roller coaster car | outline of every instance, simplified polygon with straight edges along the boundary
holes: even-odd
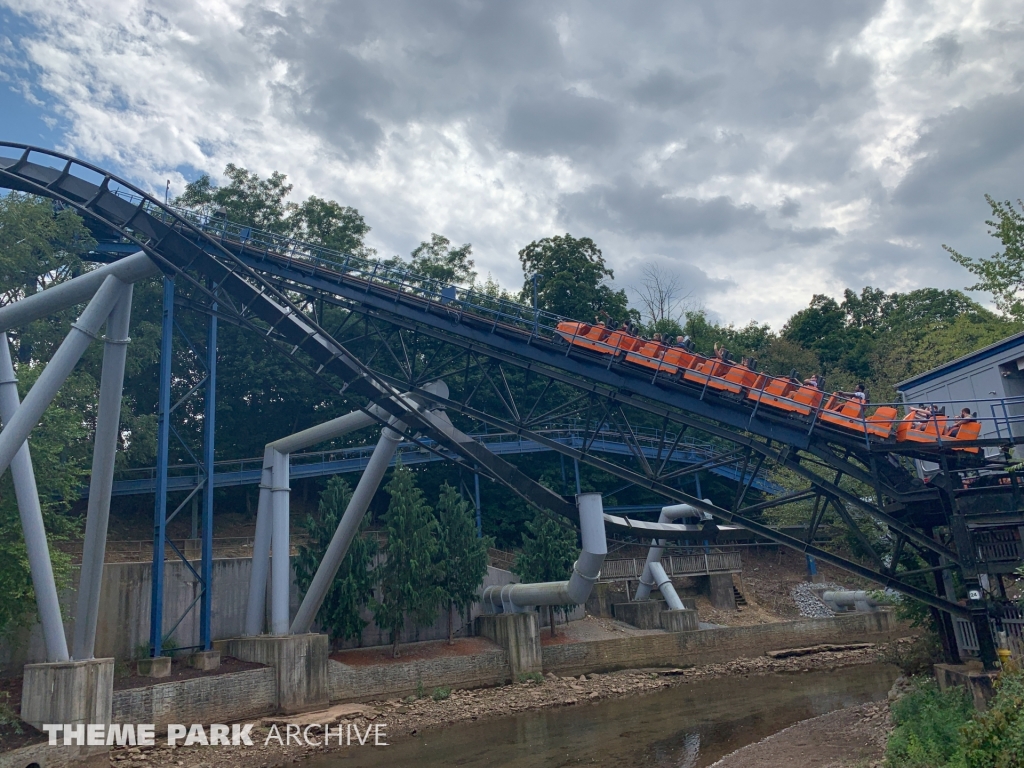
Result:
[[[641,340],[632,351],[627,353],[625,358],[628,362],[671,374],[675,374],[678,369],[674,366],[662,362],[668,348],[659,342]]]
[[[707,359],[697,358],[695,365],[683,372],[683,378],[688,381],[717,390],[725,391],[729,389],[727,382],[723,378],[731,366],[727,363],[717,359]]]
[[[772,378],[765,385],[763,389],[751,390],[748,394],[748,398],[782,410],[803,415],[809,415],[818,408],[824,397],[824,392],[814,387],[798,385],[793,381],[781,378]]]
[[[822,421],[862,433],[866,433],[872,436],[886,438],[891,434],[893,421],[896,417],[896,408],[880,407],[873,416],[865,418],[866,407],[864,403],[853,399],[847,398],[838,393],[833,393],[829,398],[824,407],[820,412],[818,418]]]
[[[560,321],[555,331],[568,343],[603,354],[619,354],[624,351],[631,351],[640,340],[627,334],[623,331],[611,330],[604,326],[587,324],[574,321]]]
[[[876,409],[874,413],[866,418],[866,428],[869,434],[875,435],[883,438],[887,438],[891,436],[893,429],[893,425],[898,421],[898,414],[896,408],[888,406],[881,406]]]
[[[947,417],[940,415],[933,415],[923,420],[916,413],[909,413],[897,424],[896,433],[897,442],[911,442],[934,443],[938,441],[939,437],[945,434],[947,427]]]
[[[980,421],[970,420],[958,426],[955,425],[949,429],[946,439],[965,442],[977,440],[979,438],[982,426]],[[980,452],[979,447],[971,447],[955,448],[955,450],[976,454]]]

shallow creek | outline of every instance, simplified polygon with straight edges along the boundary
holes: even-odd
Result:
[[[874,664],[821,672],[787,673],[697,681],[650,693],[567,707],[530,711],[506,718],[459,724],[399,739],[386,748],[354,747],[313,759],[308,768],[395,768],[412,765],[424,768],[494,766],[517,768],[581,765],[654,766],[669,768],[702,768],[738,748],[757,741],[799,721],[842,708],[884,698],[899,672],[893,666]]]

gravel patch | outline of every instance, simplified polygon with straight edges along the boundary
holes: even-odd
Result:
[[[845,586],[835,583],[817,583],[803,582],[792,588],[791,595],[799,610],[801,616],[816,618],[832,617],[836,614],[824,604],[820,597],[821,593],[828,590],[844,590]]]

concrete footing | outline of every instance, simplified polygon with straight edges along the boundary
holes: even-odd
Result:
[[[221,655],[220,650],[211,650],[209,651],[201,651],[193,653],[188,657],[187,662],[189,666],[202,671],[213,671],[220,667]]]
[[[999,673],[985,671],[978,666],[939,664],[935,664],[934,671],[940,689],[944,691],[951,687],[962,686],[968,690],[972,697],[975,707],[979,712],[987,709],[988,703],[994,694],[993,682]]]
[[[694,631],[699,629],[699,625],[697,611],[692,609],[684,609],[682,610],[664,610],[660,612],[660,619],[661,627],[667,631],[672,632],[677,632]]]
[[[224,654],[245,661],[263,664],[275,668],[277,679],[277,706],[280,713],[291,714],[325,708],[329,705],[329,680],[328,675],[329,641],[327,636],[322,634],[242,637],[215,642],[216,650]]]
[[[708,594],[710,602],[714,608],[722,610],[736,610],[734,587],[731,573],[724,574],[712,574],[708,576]]]
[[[537,612],[531,612],[489,615],[482,615],[476,618],[477,634],[488,638],[503,648],[508,654],[510,670],[513,676],[543,671],[542,657]]]
[[[641,629],[658,629],[662,627],[660,615],[665,609],[665,603],[658,600],[649,600],[645,601],[618,603],[613,606],[614,617],[629,624]]]
[[[159,678],[168,677],[171,672],[171,667],[172,659],[168,656],[161,656],[157,657],[143,658],[137,662],[137,670],[139,675],[145,677]]]
[[[110,724],[112,711],[114,658],[34,664],[25,665],[20,718],[39,730],[43,724]],[[94,758],[109,751],[107,746],[83,746],[71,748],[68,758],[78,760]]]

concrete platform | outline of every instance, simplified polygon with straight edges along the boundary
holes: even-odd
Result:
[[[189,666],[202,671],[212,671],[219,668],[221,659],[221,654],[219,650],[212,650],[208,651],[201,651],[191,654],[186,661]]]
[[[476,630],[478,634],[491,640],[503,648],[508,654],[510,670],[513,677],[522,674],[543,672],[543,666],[537,613],[533,611],[528,612],[490,615],[482,615],[476,618]]]
[[[648,600],[637,602],[618,603],[613,606],[614,618],[632,625],[641,629],[662,629],[660,614],[666,607],[664,602],[657,600]]]
[[[20,718],[39,730],[43,724],[110,724],[112,711],[114,658],[34,664],[25,665]],[[64,747],[66,759],[105,762],[109,748],[105,746],[81,746]]]
[[[329,641],[326,634],[302,634],[294,635],[244,637],[215,642],[215,650],[238,659],[263,664],[274,668],[277,676],[277,705],[280,712],[290,714],[326,708],[329,703],[329,682],[328,675]]]
[[[693,609],[685,609],[681,610],[665,610],[660,612],[660,620],[662,628],[670,632],[678,632],[695,631],[699,629],[699,625],[697,611]]]
[[[971,665],[961,665],[939,664],[934,665],[935,676],[941,690],[945,691],[951,687],[964,686],[971,694],[975,708],[979,711],[986,711],[989,701],[994,695],[993,683],[999,673],[994,671],[984,671],[979,664],[977,666]]]
[[[161,678],[170,676],[171,670],[172,657],[166,656],[160,656],[140,659],[137,663],[138,674],[144,677]]]

